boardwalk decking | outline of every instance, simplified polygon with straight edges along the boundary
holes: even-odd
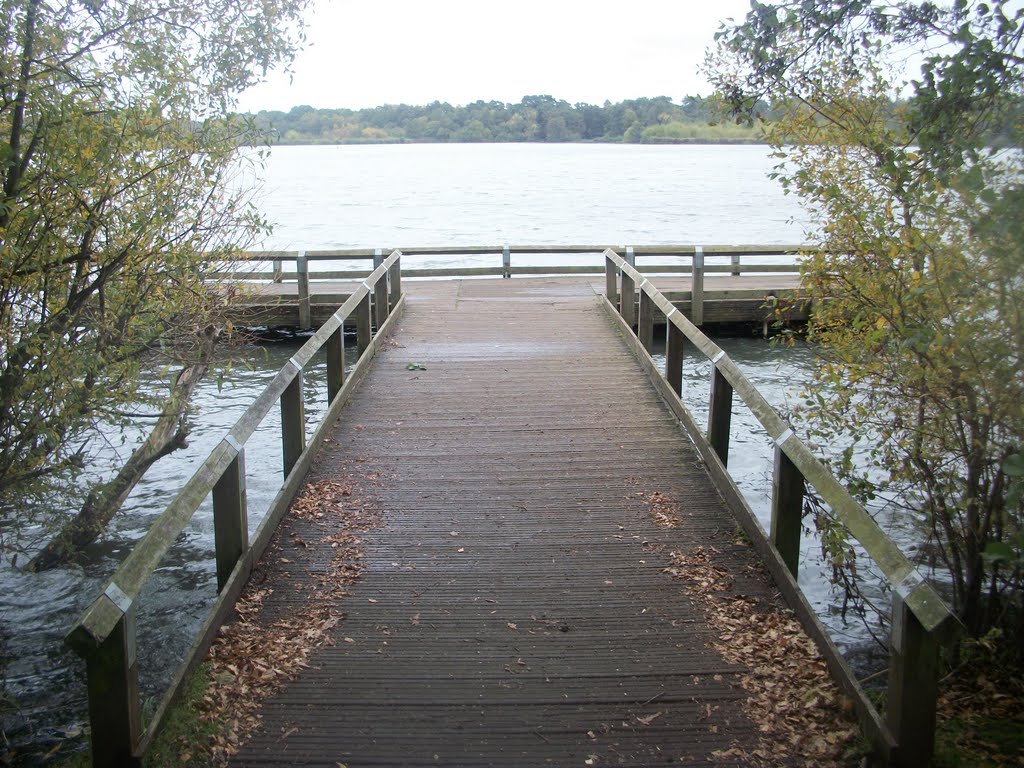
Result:
[[[695,453],[614,330],[589,283],[534,279],[409,284],[406,313],[393,343],[381,354],[318,459],[309,481],[337,479],[356,484],[353,498],[372,499],[384,524],[361,535],[364,572],[338,605],[347,617],[335,629],[334,644],[316,651],[310,667],[262,706],[263,727],[233,760],[233,765],[460,766],[706,765],[712,751],[756,742],[757,728],[741,711],[740,672],[712,651],[704,612],[664,570],[671,552],[714,547],[720,565],[734,574],[736,591],[771,601],[774,588],[753,564],[751,550],[734,541],[737,528]],[[265,607],[271,614],[302,610],[302,590],[293,584],[304,568],[315,570],[329,557],[309,521],[286,519],[281,528],[310,542],[305,563],[265,564],[257,575],[275,589]],[[676,503],[681,523],[675,529],[657,525],[650,503],[654,492]]]
[[[768,314],[762,305],[765,295],[776,294],[782,297],[794,295],[800,285],[800,275],[771,273],[736,276],[717,274],[705,278],[703,282],[705,297],[704,317],[706,322],[759,322]],[[294,281],[274,283],[263,283],[252,286],[253,293],[231,315],[240,324],[260,324],[296,326],[298,322],[298,287]],[[314,326],[323,323],[358,283],[353,281],[317,280],[310,283],[311,318]],[[660,288],[678,302],[686,315],[690,316],[690,295],[692,280],[688,276],[659,275],[657,281]],[[544,280],[550,286],[565,286],[569,291],[586,284],[597,291],[604,291],[605,277],[601,274],[551,277]],[[795,315],[804,320],[807,314],[801,309]]]

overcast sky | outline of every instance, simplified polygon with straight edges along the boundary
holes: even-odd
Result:
[[[742,19],[750,5],[747,0],[462,0],[316,0],[307,18],[308,43],[293,65],[292,79],[279,75],[242,95],[240,108],[245,111],[265,109],[287,110],[294,106],[362,108],[386,104],[425,104],[437,100],[461,105],[481,99],[516,103],[525,95],[547,94],[567,101],[592,103],[664,95],[677,101],[685,95],[706,94],[711,90],[697,70],[720,22],[727,17]]]

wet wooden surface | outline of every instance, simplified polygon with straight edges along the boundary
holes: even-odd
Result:
[[[262,706],[263,727],[233,760],[233,765],[464,766],[705,765],[713,751],[756,743],[757,727],[740,711],[745,694],[736,681],[744,670],[723,661],[708,644],[713,638],[702,611],[664,571],[672,553],[713,547],[719,565],[732,573],[736,592],[771,600],[774,589],[736,538],[736,527],[692,447],[615,331],[588,282],[551,279],[409,283],[406,313],[394,338],[343,415],[309,478],[353,484],[352,503],[372,507],[383,524],[361,535],[363,575],[336,604],[345,617],[334,630],[333,644],[314,652],[310,667]],[[306,580],[322,575],[332,552],[313,522],[286,517],[282,534],[310,542],[286,566],[266,562],[257,576],[274,591],[265,604],[268,614],[302,615]],[[678,528],[658,525],[653,502],[667,500],[678,514]]]

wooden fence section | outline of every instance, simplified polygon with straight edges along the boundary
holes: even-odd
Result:
[[[772,309],[767,302],[792,298],[799,284],[797,263],[754,263],[749,257],[796,257],[808,251],[809,245],[706,245],[629,246],[622,249],[628,261],[645,273],[676,277],[663,285],[668,296],[694,323],[766,322]],[[243,281],[253,287],[231,313],[232,320],[241,325],[276,325],[303,328],[317,327],[347,296],[346,281],[363,280],[366,269],[316,269],[316,265],[340,261],[357,263],[381,259],[382,249],[248,252],[243,262],[227,265],[224,278]],[[601,275],[604,270],[601,256],[608,247],[595,245],[545,246],[539,245],[445,247],[441,248],[402,248],[405,278],[501,277],[551,275]],[[494,259],[494,266],[410,268],[412,259],[428,257],[477,257]],[[588,256],[590,263],[541,265],[513,262],[513,256]],[[806,319],[807,307],[797,302],[791,311],[794,322]],[[250,268],[238,268],[248,262]],[[657,261],[672,258],[672,262]]]
[[[231,609],[252,569],[300,484],[329,427],[369,367],[369,362],[405,307],[401,288],[401,253],[397,250],[375,268],[321,329],[294,355],[227,433],[123,562],[104,589],[67,635],[66,642],[86,660],[93,766],[133,766],[146,750],[179,688],[206,651],[218,627]],[[184,666],[178,672],[149,723],[143,726],[140,709],[136,655],[135,602],[144,584],[203,501],[212,494],[219,596]],[[248,532],[244,454],[246,442],[276,403],[280,403],[283,474],[282,486],[250,543]],[[308,442],[303,399],[303,369],[321,349],[326,349],[329,408]],[[357,329],[358,361],[349,375],[345,377],[343,325],[352,317]]]
[[[939,645],[956,629],[956,617],[930,584],[776,412],[725,353],[679,312],[665,295],[623,258],[610,249],[606,255],[606,294],[610,308],[630,335],[636,327],[635,350],[668,401],[675,404],[677,414],[702,453],[713,475],[753,540],[757,541],[776,580],[794,601],[804,601],[796,583],[805,484],[810,486],[851,531],[888,580],[892,588],[891,656],[886,716],[884,721],[825,637],[818,638],[824,652],[832,658],[833,671],[854,698],[879,747],[893,763],[903,766],[930,765],[934,744]],[[730,428],[734,392],[752,412],[775,443],[771,526],[767,539],[728,475]],[[682,370],[686,341],[712,362],[711,398],[707,431],[699,429],[683,403]],[[650,359],[655,315],[660,313],[667,325],[666,371],[663,377]]]

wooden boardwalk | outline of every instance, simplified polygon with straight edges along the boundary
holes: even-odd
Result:
[[[714,274],[703,279],[704,301],[704,322],[760,322],[768,314],[764,307],[764,297],[770,294],[785,298],[794,295],[801,283],[797,274],[745,274],[741,276]],[[297,326],[299,322],[298,287],[294,281],[254,284],[251,289],[253,293],[246,296],[243,304],[234,310],[231,316],[238,324]],[[359,283],[355,281],[318,280],[310,282],[311,323],[316,327],[326,320]],[[689,276],[659,275],[656,282],[689,318],[690,312],[692,280]],[[574,275],[544,278],[546,284],[570,287],[585,285],[604,292],[604,274],[594,275]],[[802,309],[795,313],[796,319],[806,319],[806,311]],[[516,281],[531,278],[515,278]]]
[[[333,644],[315,651],[309,667],[262,706],[263,727],[233,759],[232,765],[463,766],[705,765],[714,751],[757,744],[758,728],[740,709],[747,695],[736,683],[745,670],[722,659],[713,649],[704,611],[665,570],[673,552],[715,551],[716,565],[732,573],[734,592],[771,603],[776,590],[735,534],[737,526],[682,431],[618,336],[588,281],[532,279],[408,283],[407,310],[392,344],[381,354],[322,451],[308,480],[353,483],[352,498],[380,511],[382,525],[361,535],[363,574],[337,603],[345,617],[334,630]],[[281,537],[301,538],[310,546],[289,550],[287,565],[270,558],[252,576],[274,589],[264,607],[270,616],[301,612],[305,593],[297,580],[322,574],[332,552],[315,523],[289,515],[281,524]],[[678,527],[660,526],[656,513],[670,508],[678,513]],[[726,756],[717,765],[748,764]]]

